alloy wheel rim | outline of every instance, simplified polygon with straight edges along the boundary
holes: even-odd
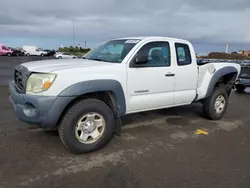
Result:
[[[80,118],[75,127],[75,134],[78,141],[85,144],[90,144],[95,142],[103,135],[105,128],[106,125],[104,117],[100,114],[95,112],[91,112],[84,115]]]
[[[225,107],[226,103],[226,101],[223,95],[219,95],[216,99],[215,101],[214,108],[216,113],[218,114],[222,113]]]

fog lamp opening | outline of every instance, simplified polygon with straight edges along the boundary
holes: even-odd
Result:
[[[33,117],[36,116],[37,112],[36,108],[34,107],[35,106],[30,103],[26,103],[24,106],[23,111],[25,115],[29,117]]]

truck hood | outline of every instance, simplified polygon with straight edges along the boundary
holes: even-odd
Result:
[[[111,63],[103,62],[90,60],[82,59],[74,59],[70,60],[66,59],[61,59],[63,60],[47,60],[37,61],[25,63],[21,64],[24,66],[30,71],[35,72],[51,72],[64,69],[76,68],[79,67],[79,68],[84,67],[103,66],[110,66],[113,64]]]

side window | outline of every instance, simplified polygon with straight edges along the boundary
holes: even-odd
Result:
[[[152,42],[145,44],[137,53],[135,56],[136,58],[138,55],[144,57],[148,60],[146,64],[143,64],[136,67],[167,67],[171,65],[170,50],[169,43],[167,42]]]
[[[187,44],[175,43],[176,52],[177,58],[177,62],[178,66],[183,66],[188,65],[192,63],[190,50],[188,45]]]
[[[4,46],[2,46],[3,51],[4,50],[8,50],[9,49]]]

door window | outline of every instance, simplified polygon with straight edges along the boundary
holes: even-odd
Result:
[[[146,64],[138,65],[135,66],[138,67],[167,67],[171,65],[170,50],[169,43],[167,42],[150,42],[145,45],[138,51],[133,60],[134,61],[137,56],[144,56],[148,60]]]

